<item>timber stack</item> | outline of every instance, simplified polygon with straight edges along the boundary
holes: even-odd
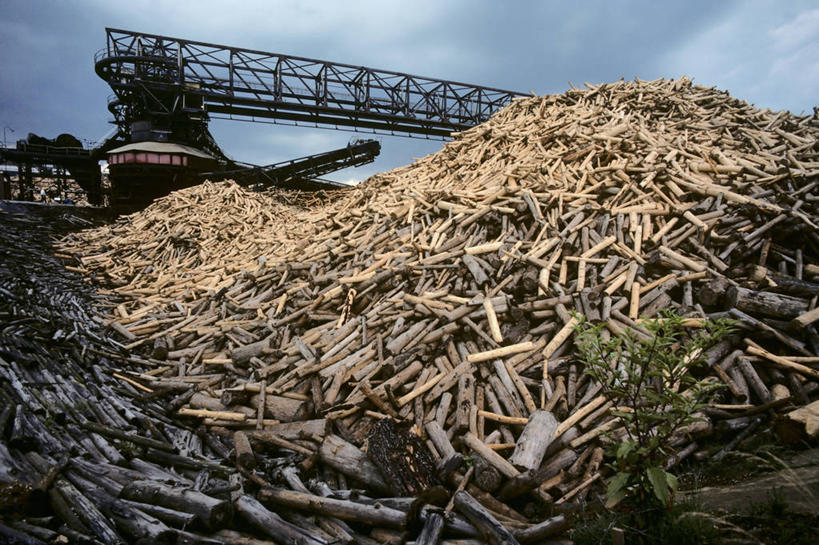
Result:
[[[604,324],[609,335],[647,335],[643,321],[673,308],[695,329],[708,318],[732,318],[740,328],[707,351],[702,374],[721,386],[720,398],[702,410],[702,422],[677,434],[668,466],[693,458],[721,457],[752,432],[774,427],[785,437],[803,437],[805,432],[785,416],[819,398],[819,309],[819,213],[819,119],[757,109],[722,92],[683,80],[604,84],[553,96],[518,99],[486,123],[459,134],[439,152],[314,203],[250,193],[227,181],[179,191],[112,225],[68,236],[58,250],[71,269],[107,286],[102,294],[116,301],[99,326],[116,348],[106,352],[109,374],[130,401],[84,423],[83,430],[123,429],[145,440],[95,473],[81,456],[67,462],[81,481],[147,516],[160,518],[173,535],[225,543],[258,543],[228,529],[231,512],[277,543],[543,543],[566,536],[571,512],[604,493],[604,448],[624,434],[601,385],[585,374],[573,342],[578,317]],[[198,517],[199,533],[183,529],[185,516]],[[201,482],[220,474],[215,493]],[[106,437],[119,445],[127,442],[110,431]]]

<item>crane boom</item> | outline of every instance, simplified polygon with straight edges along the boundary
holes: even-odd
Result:
[[[349,128],[373,133],[442,138],[485,121],[495,112],[522,93],[345,64],[117,29],[107,28],[107,46],[95,56],[95,72],[109,83],[116,95],[108,105],[125,135],[134,121],[151,119],[155,130],[173,133],[173,138],[206,147],[197,134],[190,134],[191,122],[206,121],[208,116],[222,116],[256,121],[264,119],[293,124],[304,124],[332,128]]]

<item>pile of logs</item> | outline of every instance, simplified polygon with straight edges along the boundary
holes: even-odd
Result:
[[[719,398],[702,412],[703,420],[677,434],[669,467],[687,458],[722,457],[750,434],[777,424],[776,417],[819,397],[819,309],[819,213],[819,119],[760,110],[727,94],[682,80],[604,84],[553,96],[519,99],[482,125],[459,134],[438,153],[369,180],[312,207],[245,192],[232,183],[209,184],[177,192],[110,226],[64,238],[57,255],[71,261],[68,268],[104,281],[118,302],[101,321],[117,348],[115,381],[148,408],[164,428],[139,437],[169,445],[141,444],[169,466],[206,473],[225,467],[212,460],[225,440],[230,446],[229,505],[261,533],[281,543],[542,543],[565,532],[573,509],[600,496],[607,476],[603,449],[623,433],[601,386],[584,374],[573,343],[577,314],[606,326],[607,334],[647,335],[642,321],[674,308],[696,329],[708,317],[732,317],[740,329],[706,352],[701,375],[722,385]],[[163,497],[186,498],[204,490],[198,480],[144,483],[133,471],[159,471],[116,461],[95,472],[74,457],[76,475],[129,506],[155,504],[199,517],[195,508]],[[175,445],[174,435],[195,426],[208,430],[196,447]],[[226,526],[219,511],[198,520],[210,529]],[[215,542],[249,543],[222,531]],[[127,417],[120,407],[112,407],[112,420]],[[179,527],[146,507],[143,513]]]

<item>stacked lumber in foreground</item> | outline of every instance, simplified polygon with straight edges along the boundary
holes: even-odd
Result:
[[[759,110],[722,92],[681,81],[617,82],[558,95],[517,100],[486,123],[459,134],[439,152],[409,166],[381,174],[319,206],[300,208],[244,192],[232,183],[208,184],[173,194],[108,228],[85,232],[64,241],[61,253],[76,256],[75,268],[108,280],[123,301],[106,320],[130,356],[120,373],[152,399],[162,399],[167,415],[203,424],[213,435],[233,440],[235,459],[256,495],[234,505],[274,539],[282,539],[255,510],[266,507],[297,524],[309,520],[337,537],[370,526],[369,538],[382,543],[464,536],[491,543],[540,542],[565,530],[563,512],[600,494],[607,471],[602,463],[607,434],[623,435],[600,385],[585,376],[573,344],[575,313],[605,324],[610,334],[646,334],[642,321],[674,308],[695,328],[708,316],[738,319],[741,330],[707,351],[705,375],[722,386],[719,402],[703,410],[703,422],[678,434],[669,466],[688,456],[719,456],[779,414],[808,403],[819,396],[819,337],[815,328],[819,290],[819,190],[819,119]],[[717,453],[700,449],[701,437],[726,433],[725,448]]]

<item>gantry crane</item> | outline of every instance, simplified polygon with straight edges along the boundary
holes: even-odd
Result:
[[[521,93],[352,65],[110,28],[106,29],[107,46],[95,56],[95,70],[114,90],[108,105],[118,128],[118,140],[123,143],[152,142],[184,144],[212,157],[213,165],[200,169],[217,178],[220,171],[237,177],[237,165],[226,158],[208,130],[209,119],[221,118],[271,122],[427,138],[445,139],[454,131],[460,131],[483,122]],[[298,161],[308,169],[303,173],[289,165],[287,184],[299,188],[299,180],[308,177],[324,159],[326,167],[341,167],[370,160],[378,154],[377,141],[363,141],[347,147],[348,161],[337,161],[344,148]],[[163,190],[177,185],[193,183],[198,177],[175,174],[177,181],[121,176],[129,166],[112,164],[110,175],[115,188],[126,186],[131,195],[157,193],[145,187],[152,184]],[[256,174],[274,169],[254,168]],[[280,176],[266,176],[271,180],[283,181]],[[264,175],[251,178],[264,183]],[[322,174],[335,169],[321,168]]]
[[[114,200],[140,205],[172,190],[198,183],[205,176],[211,179],[231,177],[259,186],[274,185],[310,189],[335,187],[316,180],[317,174],[372,161],[381,149],[375,140],[359,140],[339,149],[261,168],[232,161],[223,153],[208,129],[209,120],[219,118],[317,127],[413,137],[441,139],[481,123],[522,93],[358,66],[117,29],[106,28],[106,47],[95,54],[95,71],[114,91],[108,102],[118,133],[90,155],[95,158],[107,155]]]

